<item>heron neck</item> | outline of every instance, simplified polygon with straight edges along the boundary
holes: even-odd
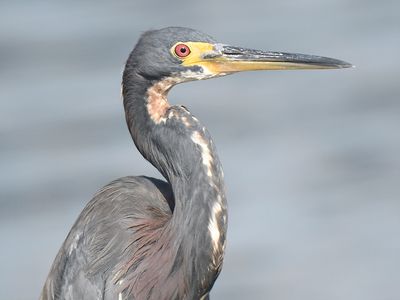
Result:
[[[174,194],[175,206],[171,219],[168,225],[171,238],[175,244],[174,248],[189,251],[182,256],[192,259],[185,264],[192,270],[188,272],[197,276],[216,278],[221,266],[225,244],[225,239],[227,220],[225,191],[222,168],[215,148],[211,138],[206,129],[184,108],[163,103],[158,103],[158,107],[164,110],[166,104],[168,109],[161,114],[157,114],[155,119],[149,110],[149,90],[161,82],[152,82],[136,75],[131,79],[124,75],[123,92],[127,123],[136,146],[143,156],[155,166],[171,185]],[[166,94],[168,90],[157,90],[160,102],[166,100]]]

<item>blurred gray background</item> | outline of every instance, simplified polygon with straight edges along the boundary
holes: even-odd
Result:
[[[400,300],[400,2],[395,0],[373,1],[368,0],[230,1],[25,1],[0,1],[0,299],[37,299],[52,262],[62,242],[79,213],[97,190],[113,179],[127,175],[161,176],[137,152],[127,131],[120,95],[121,72],[126,58],[141,33],[147,29],[175,25],[192,27],[210,34],[222,42],[245,47],[325,55],[343,59],[356,65],[356,69],[317,71],[290,71],[245,73],[209,81],[195,82],[176,87],[169,96],[173,104],[185,104],[210,130],[217,145],[225,170],[230,212],[228,244],[223,271],[212,292],[212,299],[323,299]]]

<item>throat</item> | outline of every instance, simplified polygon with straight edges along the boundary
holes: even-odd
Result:
[[[156,82],[147,89],[147,97],[146,106],[148,115],[155,124],[159,124],[167,120],[167,112],[170,107],[170,105],[167,99],[167,94],[172,87],[176,84],[180,82],[179,78],[169,77]]]

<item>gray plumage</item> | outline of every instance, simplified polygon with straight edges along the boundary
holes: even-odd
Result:
[[[168,203],[172,204],[172,194],[169,185],[159,180],[143,177],[124,177],[111,183],[98,192],[85,208],[74,225],[60,250],[51,269],[48,280],[42,294],[42,299],[118,299],[118,295],[122,290],[114,287],[123,285],[118,283],[118,271],[123,269],[134,255],[136,249],[135,232],[140,220],[144,221],[155,218],[162,219],[167,219],[171,217],[171,210]]]
[[[127,61],[123,77],[123,94],[128,128],[137,147],[144,157],[156,167],[168,182],[146,177],[126,177],[115,181],[103,188],[87,205],[69,233],[54,262],[42,292],[42,299],[208,299],[209,292],[221,269],[225,244],[225,234],[227,224],[225,190],[221,165],[211,138],[204,126],[183,106],[170,106],[163,100],[170,87],[156,88],[169,80],[175,80],[183,72],[189,69],[194,72],[202,72],[198,67],[184,68],[178,59],[171,55],[170,49],[176,42],[189,40],[212,42],[210,37],[190,29],[174,27],[144,33]],[[152,105],[166,116],[172,116],[162,123],[155,122],[149,107],[149,93],[153,89]],[[206,168],[202,158],[206,150],[210,164]]]
[[[255,50],[218,44],[209,36],[191,29],[178,27],[170,27],[144,33],[128,58],[123,75],[122,90],[127,124],[133,140],[141,154],[160,171],[166,182],[146,177],[125,177],[115,181],[103,188],[87,205],[74,225],[55,259],[43,289],[41,299],[132,299],[137,300],[208,299],[210,291],[221,270],[225,246],[227,223],[226,199],[222,168],[211,136],[202,124],[183,106],[172,106],[166,101],[167,94],[173,85],[190,80],[211,78],[245,70],[315,68],[343,68],[352,66],[345,62],[325,57]]]

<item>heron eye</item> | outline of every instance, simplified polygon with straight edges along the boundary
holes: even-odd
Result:
[[[179,57],[185,57],[189,55],[191,51],[190,52],[190,48],[187,45],[183,44],[179,44],[175,46],[175,54]]]

